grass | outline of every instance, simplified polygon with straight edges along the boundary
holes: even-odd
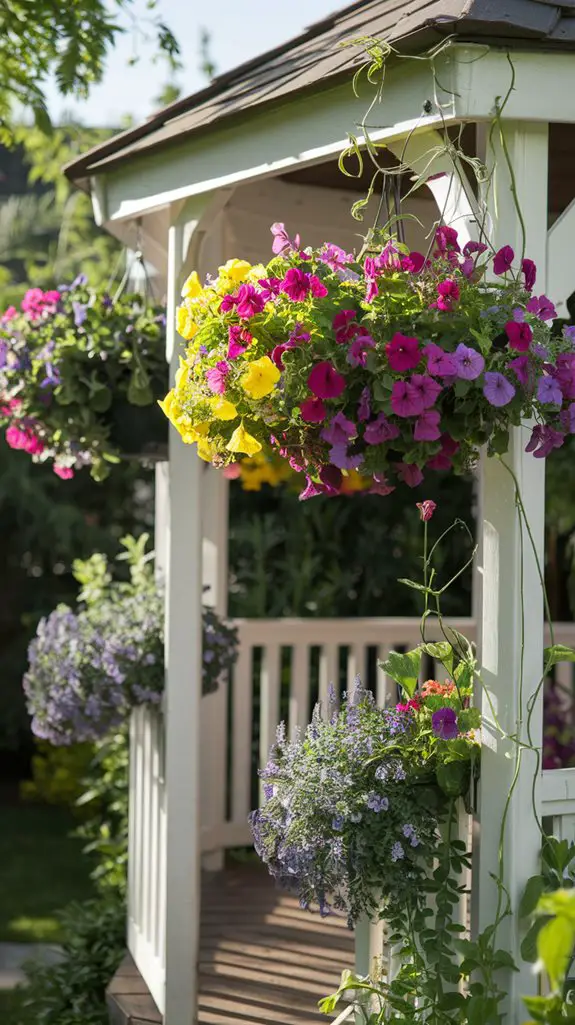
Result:
[[[75,823],[68,810],[55,807],[20,804],[0,807],[0,942],[58,942],[61,936],[59,923],[55,913],[73,900],[85,900],[93,895],[93,887],[89,877],[90,861],[82,852],[82,841],[69,837]],[[0,1022],[10,1021],[0,1013]],[[0,1000],[8,999],[4,993],[0,992]]]

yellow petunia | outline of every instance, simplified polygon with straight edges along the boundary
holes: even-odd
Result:
[[[251,264],[244,260],[236,259],[232,259],[227,261],[225,265],[219,267],[218,271],[220,279],[228,284],[237,285],[244,281],[247,277],[252,268]]]
[[[189,276],[183,285],[181,294],[183,298],[189,298],[193,299],[197,298],[203,294],[203,289],[198,275],[196,271],[193,271]]]
[[[240,379],[239,383],[241,387],[247,395],[254,399],[259,399],[271,393],[274,389],[280,377],[280,371],[268,356],[264,356],[259,359],[252,362],[247,371]]]
[[[180,355],[179,360],[179,367],[175,375],[175,383],[174,385],[176,391],[187,383],[188,372],[190,368],[184,359]]]
[[[242,422],[233,433],[231,438],[226,448],[232,452],[246,454],[250,456],[254,455],[262,449],[261,443],[247,432],[244,427]]]
[[[210,401],[214,415],[214,418],[225,421],[235,419],[238,414],[235,406],[230,402],[219,396],[214,396]]]
[[[205,438],[203,438],[198,440],[197,449],[198,456],[203,460],[207,462],[211,462],[213,458],[217,453],[217,450],[214,443]]]
[[[175,418],[177,414],[176,410],[180,410],[177,404],[174,390],[172,389],[163,400],[158,400],[158,404],[166,417],[175,425]]]
[[[186,340],[190,340],[197,332],[198,326],[193,320],[190,311],[184,306],[179,306],[176,311],[176,328],[179,335]]]

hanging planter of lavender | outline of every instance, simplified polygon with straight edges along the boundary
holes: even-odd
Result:
[[[167,431],[156,401],[165,391],[167,376],[165,357],[165,316],[163,307],[137,295],[123,294],[112,298],[104,291],[91,289],[82,275],[69,286],[45,292],[38,288],[29,288],[18,310],[11,306],[0,318],[0,421],[8,444],[29,454],[35,462],[51,462],[57,475],[67,480],[78,470],[86,465],[95,479],[103,480],[121,457],[153,459],[166,451]]]
[[[359,259],[332,244],[302,250],[278,223],[272,227],[275,257],[265,268],[234,259],[220,269],[218,277],[203,286],[194,272],[185,284],[177,319],[178,332],[188,341],[187,353],[162,408],[186,442],[196,443],[199,456],[223,468],[270,445],[305,477],[301,498],[341,493],[346,475],[356,470],[372,493],[386,495],[401,482],[415,488],[432,471],[468,472],[484,445],[490,454],[507,452],[510,428],[530,419],[536,422],[527,448],[542,459],[575,430],[575,375],[574,328],[552,337],[553,304],[535,293],[536,265],[505,246],[494,254],[483,243],[470,242],[461,249],[455,229],[439,226],[427,258],[384,234]]]

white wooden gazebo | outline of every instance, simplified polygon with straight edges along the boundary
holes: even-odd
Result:
[[[235,255],[256,262],[270,258],[269,224],[280,219],[312,246],[327,240],[357,249],[360,226],[349,217],[352,201],[364,193],[366,181],[342,177],[336,161],[351,132],[364,142],[363,117],[372,96],[367,86],[357,98],[351,87],[352,74],[364,57],[361,47],[341,49],[340,44],[363,36],[386,39],[403,55],[419,55],[446,40],[433,62],[390,56],[383,99],[369,114],[369,137],[428,181],[405,205],[426,227],[407,221],[408,242],[419,248],[438,217],[457,228],[463,241],[477,236],[480,204],[493,244],[522,249],[522,225],[511,197],[512,184],[499,133],[489,131],[498,108],[525,225],[528,254],[538,265],[538,291],[548,293],[561,314],[575,284],[571,253],[575,215],[575,2],[562,0],[358,0],[289,43],[216,79],[211,85],[101,145],[67,167],[68,177],[92,194],[96,221],[131,247],[139,247],[165,281],[168,304],[168,356],[174,373],[181,344],[175,332],[175,311],[183,279],[194,267],[202,276]],[[417,622],[392,620],[251,622],[240,623],[242,650],[233,685],[231,755],[226,752],[227,690],[200,699],[202,581],[210,585],[210,601],[226,612],[227,484],[215,470],[207,470],[172,430],[169,466],[158,469],[157,546],[168,592],[165,722],[143,711],[133,718],[129,946],[139,973],[137,985],[126,969],[124,992],[139,993],[140,1012],[116,1009],[114,1022],[165,1020],[166,1025],[192,1025],[196,1022],[311,1022],[317,995],[311,982],[307,1012],[302,1004],[300,978],[292,1010],[274,1018],[257,992],[250,1012],[240,1009],[232,971],[212,1002],[202,999],[203,940],[214,923],[200,918],[203,868],[220,870],[223,849],[249,842],[252,648],[262,646],[260,746],[264,757],[279,716],[280,647],[292,647],[291,726],[309,721],[309,647],[321,647],[320,691],[324,693],[335,672],[339,646],[346,646],[349,677],[361,670],[367,648],[417,643]],[[543,658],[543,606],[536,560],[528,544],[523,556],[512,480],[497,461],[486,460],[482,469],[482,603],[476,594],[483,669],[503,729],[524,736],[526,705],[540,677]],[[515,768],[510,748],[490,732],[486,710],[473,891],[476,927],[493,920],[501,813]],[[541,837],[529,810],[535,756],[525,750],[507,821],[506,884],[515,908],[526,879],[537,871]],[[525,430],[516,429],[508,459],[518,479],[539,562],[543,564],[544,462],[525,454]],[[536,804],[563,834],[575,838],[575,769],[541,774],[536,786]],[[487,194],[479,196],[448,154],[429,156],[449,128],[462,125],[465,153],[480,157],[494,172]],[[506,979],[508,1021],[522,1021],[521,995],[535,992],[536,977],[526,965]],[[520,961],[518,920],[515,915],[502,923],[500,943]],[[368,932],[355,938],[360,967],[368,969]],[[533,736],[541,736],[541,707],[532,716]],[[146,990],[150,992],[160,1012],[143,1011]],[[568,644],[573,631],[560,625],[556,638]],[[519,693],[519,659],[523,644],[524,687]],[[519,596],[521,578],[527,599],[523,621]],[[338,949],[345,967],[349,949],[342,941]],[[377,696],[384,700],[387,681],[380,679]],[[476,626],[468,621],[460,626],[468,635]]]

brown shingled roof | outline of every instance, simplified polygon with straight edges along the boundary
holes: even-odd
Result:
[[[277,103],[296,93],[332,85],[343,76],[349,75],[364,55],[356,48],[342,48],[340,44],[361,36],[373,36],[383,39],[407,52],[421,52],[451,35],[463,42],[481,41],[497,45],[544,49],[575,50],[575,0],[359,0],[313,25],[300,36],[218,77],[206,88],[168,106],[144,122],[99,145],[66,166],[65,172],[73,181],[111,167],[136,154],[143,154],[190,135],[243,111]]]

